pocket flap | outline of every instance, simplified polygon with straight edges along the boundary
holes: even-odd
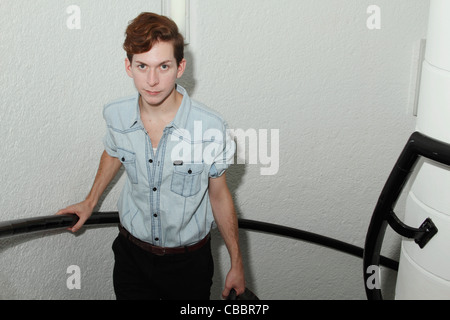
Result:
[[[184,163],[181,165],[174,165],[174,172],[178,174],[189,175],[193,175],[200,174],[202,171],[203,173],[203,167],[204,169],[203,163]]]
[[[117,151],[118,155],[118,159],[123,163],[128,163],[133,162],[136,160],[136,156],[134,152],[130,151],[120,148],[118,148]]]

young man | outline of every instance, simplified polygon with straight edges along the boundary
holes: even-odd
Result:
[[[119,233],[113,244],[115,259],[113,279],[117,299],[209,299],[213,270],[210,242],[210,230],[215,221],[224,240],[231,259],[231,267],[227,275],[222,296],[226,298],[233,287],[239,295],[245,291],[244,271],[238,240],[238,225],[233,203],[226,181],[225,172],[235,152],[235,145],[226,132],[226,124],[217,113],[190,99],[184,88],[175,83],[185,70],[184,41],[175,23],[168,18],[151,13],[142,13],[128,25],[124,45],[127,55],[125,62],[126,73],[133,79],[138,93],[132,97],[121,99],[106,105],[103,112],[107,127],[104,143],[105,147],[91,191],[84,201],[61,210],[57,214],[76,214],[80,220],[71,230],[76,233],[90,216],[101,195],[123,164],[127,178],[118,203],[120,220]]]

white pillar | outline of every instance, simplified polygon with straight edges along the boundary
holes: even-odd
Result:
[[[179,29],[179,32],[183,35],[185,44],[189,44],[190,40],[190,0],[162,0],[161,4],[162,8],[161,14],[170,18],[176,23]]]
[[[406,202],[406,209],[404,222],[409,226],[418,227],[426,218],[430,217],[438,229],[437,233],[422,250],[413,240],[404,239],[402,243],[400,261],[395,294],[395,299],[450,299],[450,168],[422,158],[415,169],[417,175],[411,180],[412,184]],[[416,130],[430,137],[450,144],[450,0],[430,0],[430,7],[425,60],[423,64],[420,88]]]

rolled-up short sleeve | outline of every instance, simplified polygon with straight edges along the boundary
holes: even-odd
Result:
[[[108,124],[108,119],[107,115],[105,111],[107,107],[104,107],[103,114],[103,118],[105,119],[106,125],[106,132],[104,137],[103,138],[103,143],[105,150],[110,156],[118,158],[117,152],[117,148],[112,135],[111,130],[107,124]]]
[[[103,143],[105,150],[110,156],[118,158],[117,152],[117,148],[114,143],[110,133],[109,129],[107,129],[106,133],[103,139]]]
[[[223,137],[219,151],[211,165],[209,173],[209,177],[214,178],[220,177],[230,165],[234,160],[234,155],[236,151],[236,145],[234,141],[229,133],[227,129],[227,125],[224,123],[223,130]]]

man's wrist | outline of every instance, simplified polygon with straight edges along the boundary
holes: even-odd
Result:
[[[231,268],[234,269],[243,269],[243,264],[242,257],[239,255],[238,257],[231,259]]]
[[[88,206],[90,210],[94,210],[95,206],[96,206],[98,201],[95,200],[88,196],[85,200],[86,201],[84,201],[87,206]]]

